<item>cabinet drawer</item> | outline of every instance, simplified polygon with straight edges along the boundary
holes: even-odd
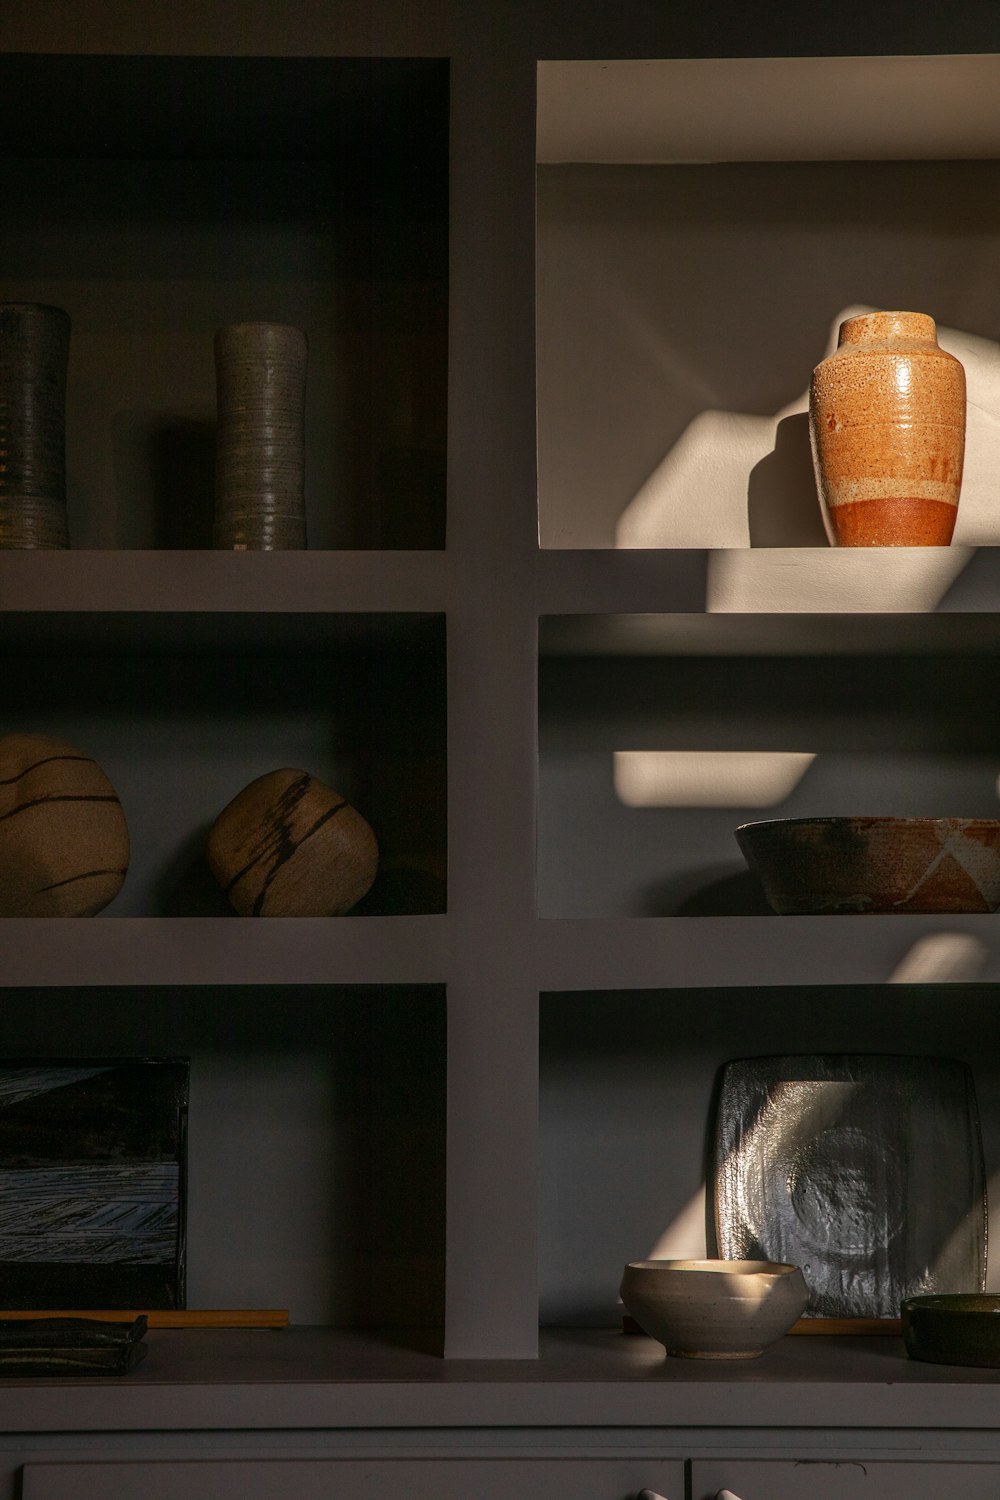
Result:
[[[780,1460],[776,1461],[748,1460],[735,1457],[695,1461],[692,1465],[692,1500],[715,1500],[722,1489],[727,1489],[740,1500],[942,1500],[946,1496],[960,1496],[962,1500],[1000,1500],[1000,1463],[857,1461],[845,1462]]]
[[[683,1464],[636,1458],[605,1459],[441,1458],[402,1457],[371,1459],[170,1460],[114,1462],[30,1462],[24,1465],[22,1500],[279,1500],[404,1500],[541,1500],[631,1500],[647,1486],[668,1500],[684,1500]]]

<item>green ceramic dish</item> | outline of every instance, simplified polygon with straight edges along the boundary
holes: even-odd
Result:
[[[908,1355],[912,1358],[934,1363],[984,1367],[1000,1367],[1000,1295],[989,1293],[920,1294],[906,1299],[901,1304],[903,1336]]]

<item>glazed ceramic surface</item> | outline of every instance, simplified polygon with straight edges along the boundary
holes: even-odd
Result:
[[[271,550],[306,547],[304,496],[304,418],[307,342],[301,330],[285,325],[254,322],[228,325],[217,332],[215,340],[218,415],[215,534],[216,547],[237,550]]]
[[[0,548],[65,548],[68,544],[66,513],[65,455],[65,403],[71,319],[63,309],[32,303],[0,303]]]
[[[760,881],[770,905],[777,914],[848,914],[992,912],[1000,908],[1000,820],[951,818],[827,817],[769,820],[741,825],[735,835],[750,868]]]
[[[907,1352],[911,1358],[935,1363],[984,1367],[1000,1367],[1000,1295],[970,1292],[919,1296],[904,1300],[901,1307],[903,1336]]]
[[[129,834],[121,803],[108,777],[90,756],[68,744],[43,734],[11,734],[0,739],[0,917],[92,916],[109,904],[121,889],[129,863]]]
[[[651,1260],[630,1263],[625,1269],[619,1293],[627,1310],[645,1332],[663,1344],[670,1355],[707,1359],[754,1359],[786,1333],[804,1310],[809,1295],[801,1271],[792,1265],[760,1260]]]
[[[375,835],[366,820],[341,795],[304,771],[284,769],[264,774],[244,788],[218,816],[209,833],[207,852],[210,867],[238,914],[245,916],[333,916],[349,911],[371,887],[378,869],[378,849]]]
[[[983,1287],[986,1273],[986,1177],[973,1078],[960,1061],[917,1057],[831,1055],[745,1058],[727,1064],[720,1088],[710,1195],[715,1207],[718,1248],[725,1257],[765,1257],[799,1264],[810,1289],[809,1314],[830,1317],[896,1317],[903,1296]]]
[[[923,313],[877,312],[849,319],[840,326],[838,350],[814,369],[810,392],[810,432],[817,483],[831,542],[845,546],[905,546],[948,545],[954,529],[964,461],[966,402],[965,372],[960,362],[938,346],[934,319]]]

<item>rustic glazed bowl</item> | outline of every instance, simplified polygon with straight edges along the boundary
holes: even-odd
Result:
[[[771,908],[778,914],[994,912],[1000,905],[1000,820],[961,818],[824,817],[773,820],[746,824],[736,829],[736,838],[752,872],[759,878]]]
[[[802,1314],[808,1301],[808,1290],[799,1267],[766,1261],[681,1260],[647,1260],[626,1265],[619,1293],[627,1310],[646,1333],[664,1345],[669,1355],[705,1359],[749,1359],[759,1357],[766,1348],[782,1337]]]
[[[935,1363],[984,1367],[1000,1367],[1000,1295],[988,1293],[920,1294],[906,1299],[901,1304],[904,1343],[911,1358]]]

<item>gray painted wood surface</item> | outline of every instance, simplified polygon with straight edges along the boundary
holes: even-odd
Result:
[[[167,1461],[147,1463],[30,1463],[24,1466],[22,1500],[154,1500],[230,1500],[272,1500],[276,1494],[291,1500],[391,1500],[404,1495],[410,1500],[552,1500],[609,1500],[632,1495],[647,1482],[656,1484],[666,1500],[682,1500],[684,1483],[683,1465],[631,1458],[534,1460],[414,1457],[395,1459],[349,1460]]]
[[[993,1500],[1000,1489],[1000,1468],[997,1464],[918,1462],[895,1463],[865,1461],[832,1463],[821,1460],[750,1460],[735,1458],[696,1461],[691,1465],[692,1500],[716,1500],[723,1485],[733,1493],[733,1500],[847,1500],[870,1496],[879,1500],[938,1500],[945,1495],[961,1496],[963,1500]]]

